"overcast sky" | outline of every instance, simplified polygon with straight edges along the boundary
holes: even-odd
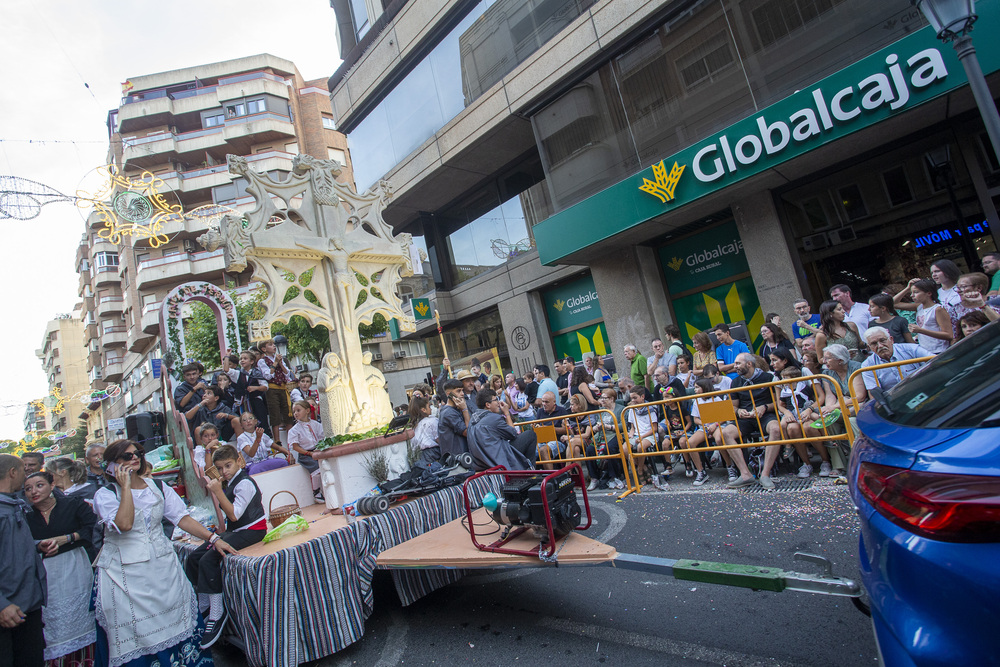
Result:
[[[106,113],[120,104],[121,84],[128,78],[267,52],[294,61],[305,79],[328,78],[340,63],[335,32],[335,17],[328,0],[215,0],[158,2],[109,0],[86,2],[62,0],[3,0],[0,4],[0,24],[4,29],[0,53],[6,70],[0,96],[0,173],[34,180],[71,196],[87,173],[105,162],[108,146]],[[49,393],[35,350],[40,347],[47,319],[71,311],[77,302],[78,276],[74,267],[76,247],[85,229],[79,211],[70,203],[53,203],[43,208],[40,216],[27,222],[0,220],[0,304],[6,325],[0,328],[0,345],[5,361],[5,382],[0,383],[0,438],[20,438],[22,433],[25,402]]]

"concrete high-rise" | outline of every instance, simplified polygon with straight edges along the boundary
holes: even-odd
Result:
[[[165,182],[168,202],[181,204],[186,212],[213,206],[244,211],[253,207],[253,198],[245,192],[246,182],[227,173],[226,154],[244,156],[254,169],[277,175],[290,173],[294,155],[303,153],[319,159],[334,159],[344,165],[343,180],[352,182],[351,160],[344,135],[335,130],[325,80],[304,80],[294,63],[267,53],[223,62],[131,77],[125,85],[121,105],[108,113],[109,159],[126,176],[137,180],[146,172]],[[86,371],[95,390],[114,383],[123,389],[119,396],[96,405],[91,433],[99,432],[99,425],[135,412],[163,410],[163,398],[152,372],[153,360],[160,357],[159,324],[160,302],[172,288],[187,281],[207,281],[243,294],[249,289],[250,271],[237,274],[225,273],[222,250],[207,252],[194,240],[208,229],[212,216],[170,221],[162,231],[169,240],[155,248],[141,236],[124,236],[118,245],[100,237],[101,216],[91,213],[78,249],[79,293],[84,302],[84,343],[87,350]],[[119,434],[107,433],[108,440]]]

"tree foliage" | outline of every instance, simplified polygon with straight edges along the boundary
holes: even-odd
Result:
[[[85,420],[80,420],[79,424],[76,428],[75,434],[59,441],[60,449],[63,456],[70,456],[74,455],[78,459],[82,459],[85,455],[87,436],[88,438],[88,428]]]
[[[200,362],[207,368],[218,368],[221,364],[218,336],[219,323],[209,306],[200,302],[190,302],[189,315],[184,320],[186,355]],[[324,354],[330,350],[329,332],[325,326],[311,327],[302,316],[293,316],[287,324],[275,323],[271,330],[272,335],[284,335],[288,340],[288,356],[320,362]],[[249,347],[248,321],[264,318],[266,314],[264,304],[267,294],[266,289],[260,288],[243,297],[237,297],[231,293],[236,305],[237,325],[244,348]],[[359,325],[359,338],[363,341],[384,333],[388,330],[388,321],[380,314],[376,314],[372,325]]]

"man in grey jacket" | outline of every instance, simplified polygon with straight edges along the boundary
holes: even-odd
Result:
[[[36,546],[25,517],[27,506],[14,496],[24,485],[25,475],[23,462],[17,457],[4,454],[0,456],[0,562],[4,563],[4,576],[0,578],[0,664],[19,666],[41,666],[43,662],[44,640],[41,610],[46,598],[46,575],[38,549],[54,552],[56,547],[52,540],[43,540]]]
[[[489,389],[484,389],[477,394],[477,405],[481,409],[471,416],[468,428],[468,445],[478,472],[501,464],[509,470],[534,469],[537,455],[536,436],[533,429],[527,428],[520,434],[514,426],[507,405],[498,399],[496,393]]]

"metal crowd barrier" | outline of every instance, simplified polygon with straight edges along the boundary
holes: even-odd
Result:
[[[693,394],[635,405],[627,405],[620,416],[620,432],[628,434],[629,414],[654,409],[661,419],[667,405],[697,401],[702,425],[717,424],[720,429],[730,422],[736,426],[736,442],[728,443],[724,431],[719,432],[721,444],[710,444],[707,432],[704,446],[683,449],[679,447],[681,437],[690,438],[691,433],[675,437],[669,429],[662,441],[647,449],[640,446],[636,452],[629,438],[630,458],[642,460],[648,457],[661,457],[686,453],[693,455],[705,451],[722,451],[765,446],[778,446],[831,441],[845,441],[849,447],[854,440],[853,429],[850,423],[848,405],[837,381],[826,375],[806,375],[801,377],[700,394]],[[787,385],[796,385],[802,382],[808,382],[814,389],[814,398],[821,395],[816,391],[835,392],[844,430],[843,434],[829,431],[835,422],[828,424],[823,420],[820,429],[813,426],[814,419],[806,421],[799,416],[791,422],[783,422],[777,407],[779,396],[775,389]],[[745,441],[738,427],[735,400],[740,391],[748,393],[754,410],[759,406],[752,391],[758,391],[763,387],[767,388],[771,400],[764,404],[772,407],[778,420],[780,439],[765,441]],[[756,415],[756,431],[762,439],[768,437],[761,415]],[[797,422],[802,435],[794,438],[787,436],[788,426]],[[637,492],[642,486],[636,477]],[[689,408],[687,413],[693,424]],[[683,415],[683,408],[677,408]]]
[[[568,427],[571,432],[565,455],[549,459],[557,468],[572,462],[605,461],[617,460],[622,466],[626,488],[620,499],[639,490],[636,484],[637,478],[632,460],[627,454],[628,446],[627,440],[623,439],[618,420],[612,410],[599,409],[554,417],[516,422],[515,428],[532,428],[536,433],[539,446],[539,457],[537,463],[538,468],[548,463],[541,457],[543,452],[547,455],[551,452],[547,447],[543,449],[541,444],[560,440],[555,429]],[[600,423],[600,438],[606,443],[613,438],[618,444],[618,453],[613,455],[607,447],[604,454],[599,454],[595,444],[595,456],[586,456],[586,446],[594,441],[593,428],[587,423],[591,415],[609,415],[611,419],[601,418]],[[573,449],[578,446],[582,449],[581,455],[574,455]],[[584,436],[589,427],[593,433],[588,440]],[[611,422],[611,429],[605,425],[606,420]],[[578,438],[580,443],[573,443]]]
[[[875,380],[877,386],[882,387],[878,375],[875,371],[887,368],[897,368],[903,366],[915,364],[923,364],[935,358],[934,355],[925,357],[873,365],[855,371],[848,377],[848,385],[850,392],[850,396],[854,410],[856,415],[861,405],[855,392],[854,383],[855,378],[864,373],[871,373]],[[904,378],[902,371],[899,371],[900,381]]]

